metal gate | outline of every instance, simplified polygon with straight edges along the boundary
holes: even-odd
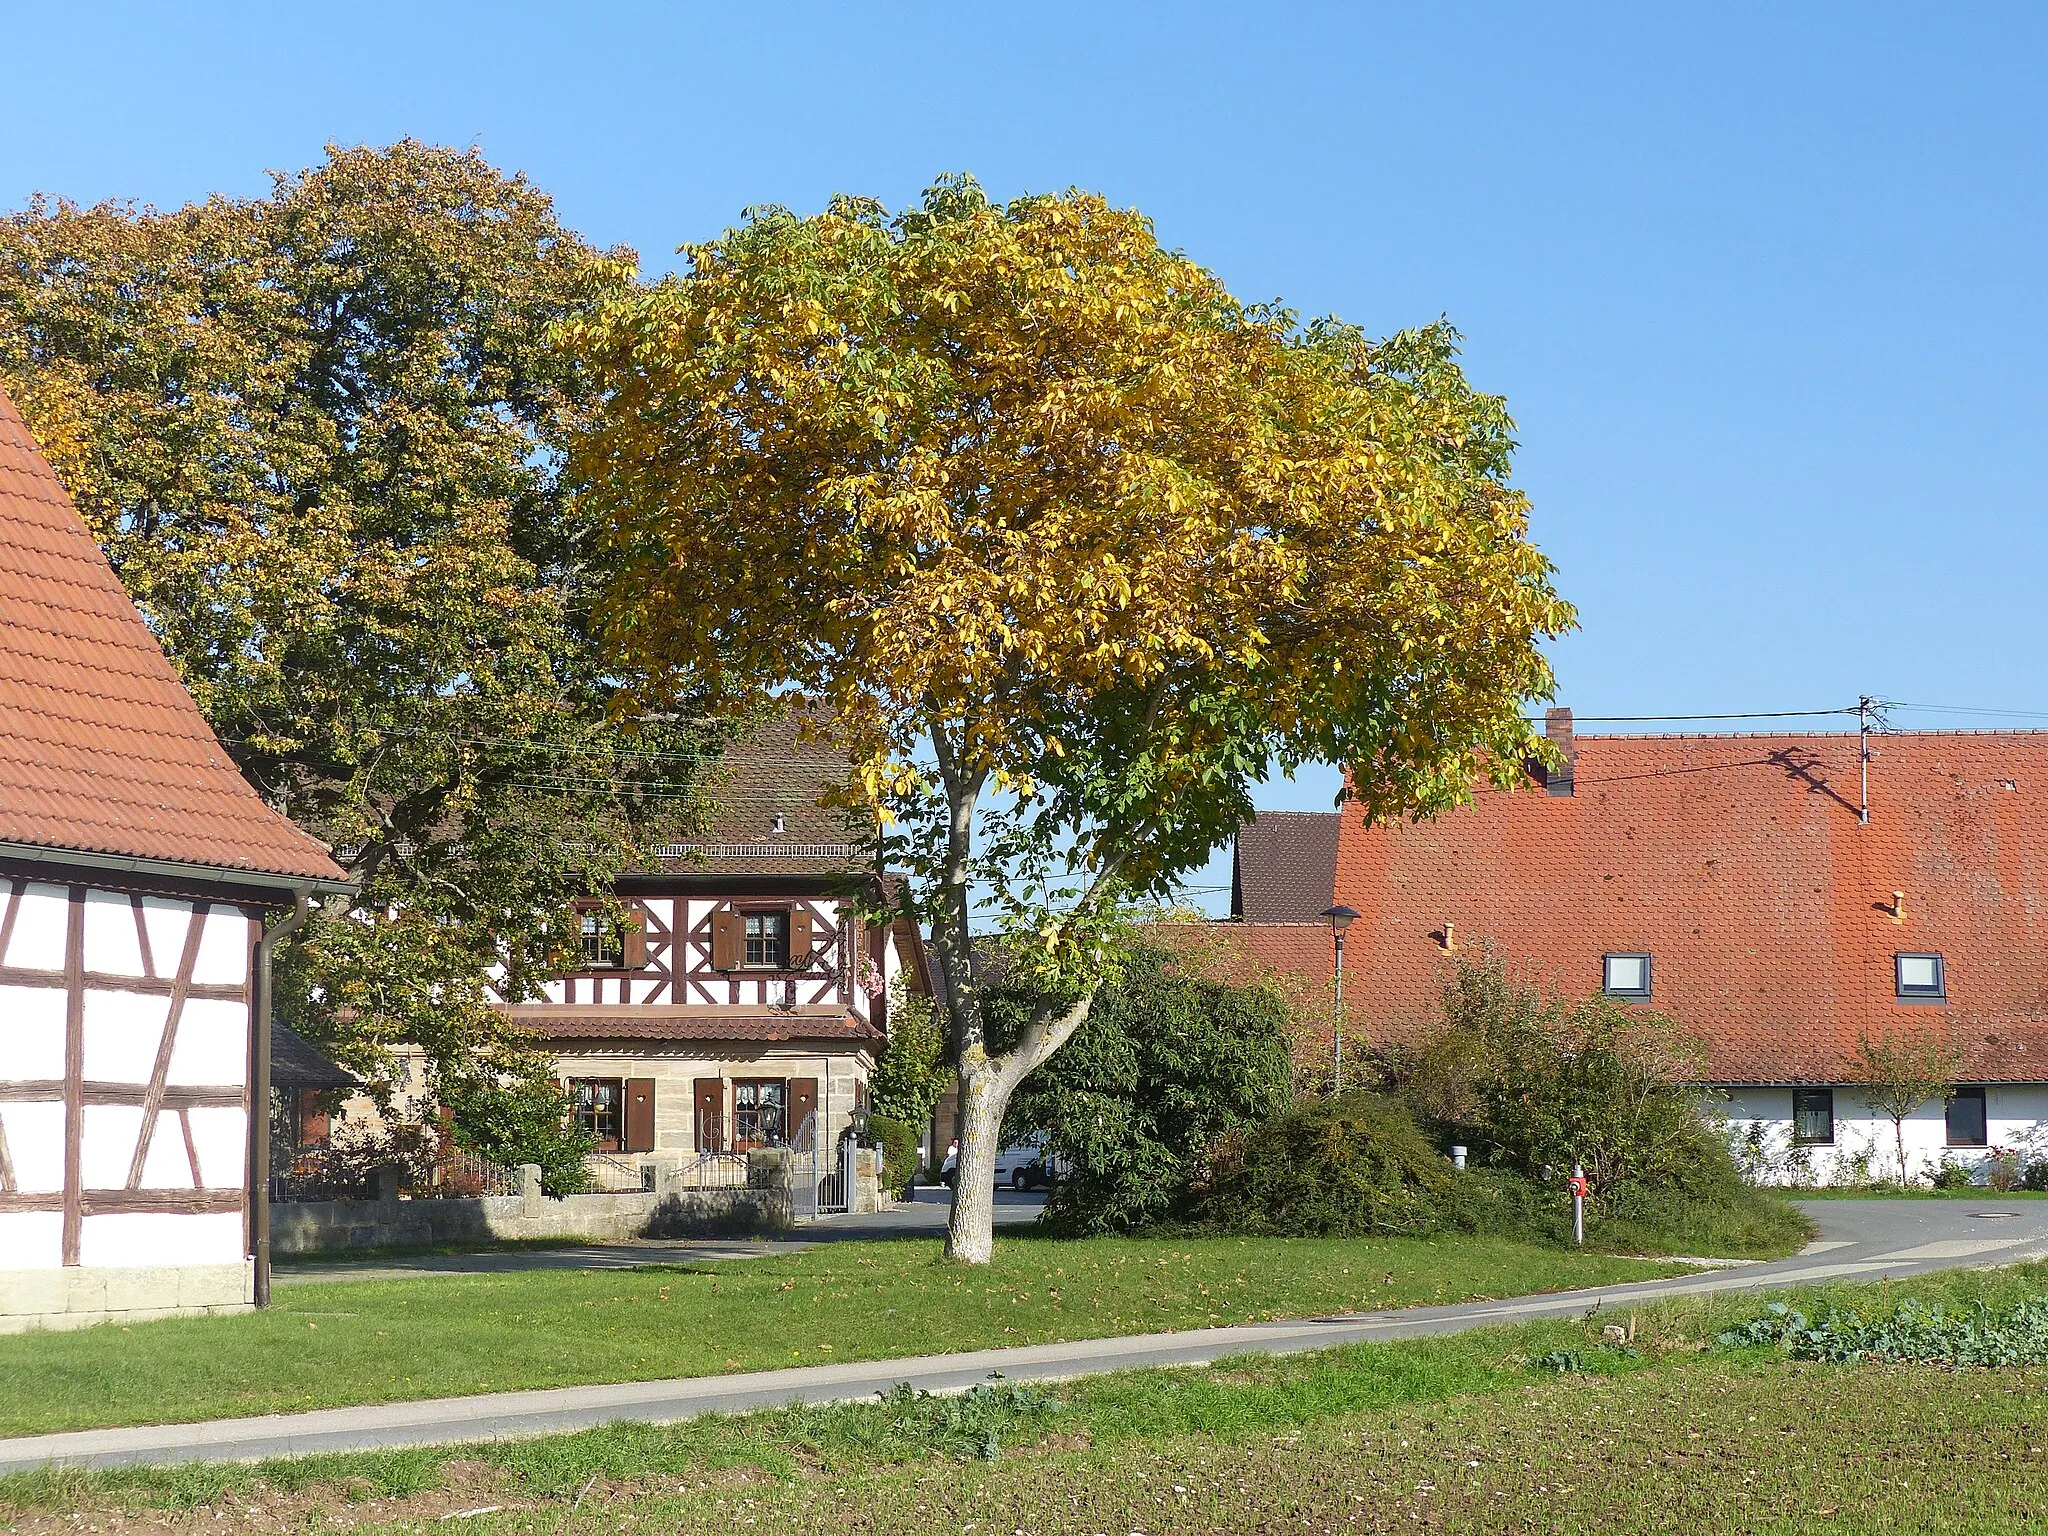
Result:
[[[838,1143],[821,1145],[818,1131],[819,1117],[813,1114],[799,1126],[788,1144],[791,1160],[791,1201],[793,1218],[799,1221],[825,1215],[845,1213],[849,1208],[849,1193],[854,1185],[853,1168],[855,1141],[852,1135],[843,1136]]]

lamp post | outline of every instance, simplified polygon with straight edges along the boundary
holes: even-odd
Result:
[[[1344,1004],[1343,995],[1343,964],[1345,931],[1360,914],[1346,905],[1332,905],[1321,914],[1329,921],[1334,941],[1334,981],[1333,1074],[1335,1091],[1342,1092]]]

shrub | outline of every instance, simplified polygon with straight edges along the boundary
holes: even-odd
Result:
[[[919,1168],[920,1136],[916,1126],[885,1116],[871,1115],[868,1124],[870,1143],[881,1148],[882,1182],[885,1190],[897,1198],[905,1198],[909,1193],[909,1187]]]
[[[1398,1101],[1383,1095],[1355,1091],[1326,1100],[1301,1103],[1244,1135],[1233,1151],[1232,1165],[1217,1167],[1212,1187],[1192,1208],[1193,1225],[1236,1233],[1304,1236],[1421,1235],[1455,1225],[1452,1170]]]
[[[949,1066],[933,1000],[909,989],[900,975],[888,990],[887,1041],[869,1081],[870,1116],[912,1126],[924,1126],[954,1073]]]
[[[1049,1196],[1045,1221],[1070,1234],[1128,1231],[1165,1219],[1180,1211],[1192,1186],[1207,1180],[1214,1146],[1233,1131],[1262,1120],[1286,1103],[1292,1074],[1286,1003],[1268,987],[1234,987],[1184,971],[1174,954],[1140,945],[1119,956],[1115,979],[1103,987],[1085,1024],[1059,1052],[1020,1086],[1005,1120],[1008,1137],[1043,1132],[1048,1151],[1069,1165]],[[1021,1022],[1033,999],[1018,986],[991,986],[988,997],[992,1036]]]
[[[1933,1188],[1946,1191],[1970,1188],[1974,1182],[1971,1168],[1950,1156],[1945,1154],[1931,1175],[1930,1181]]]
[[[1599,1201],[1631,1188],[1671,1188],[1708,1197],[1722,1196],[1741,1182],[1726,1139],[1707,1127],[1696,1088],[1698,1049],[1670,1019],[1598,996],[1575,1002],[1547,999],[1535,989],[1513,981],[1495,955],[1483,952],[1477,961],[1460,957],[1444,989],[1444,1023],[1415,1060],[1402,1091],[1447,1138],[1470,1145],[1483,1161],[1543,1183],[1583,1163]]]
[[[595,1147],[595,1140],[573,1121],[573,1101],[550,1079],[511,1077],[497,1082],[480,1074],[466,1077],[445,1076],[441,1085],[442,1099],[452,1113],[455,1139],[463,1146],[507,1168],[530,1162],[540,1167],[543,1191],[554,1197],[574,1193],[587,1188],[586,1160]]]

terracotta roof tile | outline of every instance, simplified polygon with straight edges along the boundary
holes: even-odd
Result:
[[[343,876],[318,842],[264,805],[225,753],[40,452],[13,404],[0,392],[0,841],[215,867],[223,870],[335,880]]]
[[[1705,1040],[1714,1082],[1841,1082],[1858,1035],[1935,1022],[1965,1051],[1965,1081],[2048,1081],[2048,732],[1878,734],[1872,737],[1869,825],[1859,825],[1855,735],[1578,736],[1574,795],[1483,792],[1474,804],[1429,822],[1368,828],[1347,816],[1341,830],[1334,894],[1363,914],[1346,939],[1348,1029],[1380,1040],[1410,1038],[1433,1016],[1448,959],[1440,938],[1448,921],[1460,949],[1489,940],[1512,968],[1569,996],[1597,991],[1605,952],[1651,953],[1655,1006]],[[1893,954],[1926,951],[1945,956],[1947,1005],[1900,1003],[1894,991]],[[1296,933],[1244,924],[1235,942],[1327,981],[1329,959]]]
[[[505,1009],[519,1027],[545,1039],[620,1039],[759,1042],[829,1040],[859,1044],[881,1040],[880,1033],[859,1017],[839,1011],[769,1011],[753,1014],[693,1005],[588,1006],[580,1007],[521,1004]]]

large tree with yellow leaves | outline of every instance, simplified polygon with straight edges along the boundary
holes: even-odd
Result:
[[[573,458],[572,479],[616,540],[606,632],[622,673],[652,680],[647,710],[684,698],[722,713],[800,695],[852,753],[851,793],[874,803],[943,964],[941,993],[963,1090],[963,1138],[948,1253],[974,1263],[990,1257],[993,1161],[1009,1096],[1085,1019],[1112,950],[1106,935],[1128,903],[1161,897],[1247,821],[1260,777],[1316,759],[1350,764],[1353,800],[1369,818],[1431,813],[1463,800],[1478,777],[1511,778],[1532,748],[1523,710],[1552,686],[1538,643],[1571,624],[1509,477],[1512,425],[1500,400],[1469,388],[1444,324],[1373,341],[1350,325],[1237,302],[1208,270],[1160,244],[1148,219],[1081,192],[992,203],[970,179],[951,178],[897,217],[872,201],[842,197],[812,218],[770,208],[688,255],[689,271],[646,290],[626,284],[567,331],[608,397]],[[969,924],[994,923],[1044,998],[1014,1040],[989,1037]]]

